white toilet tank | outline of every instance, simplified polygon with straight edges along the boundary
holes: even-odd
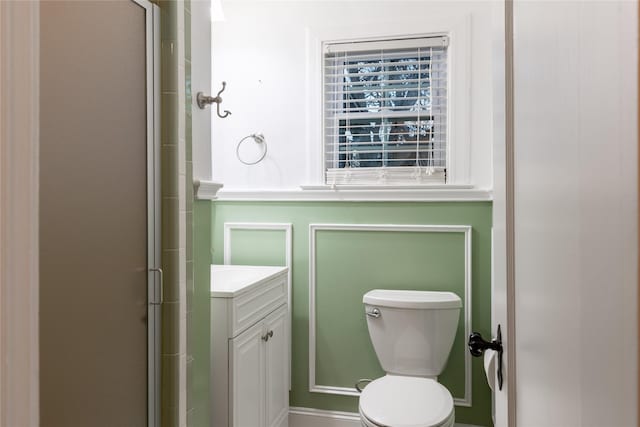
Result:
[[[391,290],[372,290],[364,295],[363,300],[370,337],[379,361],[383,369],[389,374],[430,377],[437,377],[444,369],[455,338],[462,301],[456,294],[448,292]]]

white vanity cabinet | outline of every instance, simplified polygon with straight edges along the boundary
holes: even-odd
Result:
[[[231,425],[235,427],[248,426],[280,427],[288,425],[285,420],[288,414],[288,348],[286,336],[287,330],[286,326],[287,316],[286,306],[282,306],[260,323],[255,325],[230,341],[230,387]]]
[[[214,266],[212,270],[211,304],[212,318],[212,427],[288,427],[289,393],[289,329],[287,267]]]

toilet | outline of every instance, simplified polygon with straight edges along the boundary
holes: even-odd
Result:
[[[452,427],[455,419],[453,399],[450,392],[436,380],[444,369],[455,338],[462,301],[455,293],[447,292],[393,290],[372,290],[363,296],[369,334],[378,359],[386,375],[371,382],[363,389],[359,402],[359,410],[362,427]]]

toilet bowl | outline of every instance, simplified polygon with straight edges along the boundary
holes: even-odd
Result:
[[[364,389],[360,398],[359,408],[362,424],[367,427],[448,427],[454,424],[454,411],[453,398],[447,389],[436,381],[432,379],[417,377],[387,375],[373,381]]]
[[[373,381],[367,385],[360,396],[359,409],[361,424],[366,427],[449,427],[454,425],[455,414],[452,396],[445,386],[437,382],[437,377],[445,367],[455,336],[462,302],[458,296],[449,292],[404,291],[390,290],[373,290],[364,295],[363,299],[369,332],[376,354],[386,375]]]

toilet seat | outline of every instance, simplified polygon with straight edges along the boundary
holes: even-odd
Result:
[[[447,389],[436,381],[428,378],[391,375],[387,375],[371,382],[363,391],[360,397],[360,412],[363,425],[370,427],[447,427],[453,425],[454,417],[454,411],[453,398]]]
[[[382,426],[375,423],[370,420],[360,412],[361,423],[363,427],[396,427],[394,426]],[[443,423],[437,426],[419,426],[422,427],[454,427],[455,421],[454,413],[452,413],[450,417]]]

